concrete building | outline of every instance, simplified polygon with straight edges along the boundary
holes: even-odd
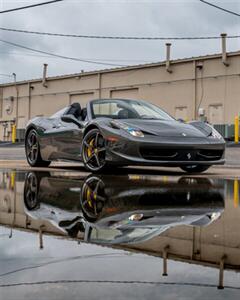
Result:
[[[146,100],[158,105],[175,117],[187,120],[191,120],[199,117],[199,113],[212,124],[233,124],[235,116],[240,113],[240,51],[228,53],[223,53],[211,55],[174,60],[170,61],[168,54],[166,61],[157,63],[109,69],[93,72],[84,72],[75,74],[52,77],[45,76],[47,70],[45,65],[43,78],[39,79],[5,84],[0,85],[0,140],[11,140],[11,124],[16,123],[18,134],[23,131],[28,120],[35,116],[49,116],[66,105],[75,102],[80,102],[83,107],[89,100],[97,98],[137,98]]]

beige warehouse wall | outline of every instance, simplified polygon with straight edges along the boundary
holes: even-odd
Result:
[[[71,104],[75,102],[76,102],[80,103],[82,107],[87,105],[86,104],[92,99],[97,98],[97,97],[96,93],[92,92],[78,93],[80,92],[76,93],[70,94],[70,102]]]
[[[154,85],[144,86],[139,89],[139,96],[141,99],[150,101],[152,103],[160,106],[169,113],[175,117],[175,108],[181,106],[187,107],[187,118],[188,120],[192,119],[193,115],[193,107],[194,91],[194,85],[192,81],[178,81],[180,82],[167,83],[163,83]]]
[[[37,116],[49,116],[56,112],[56,111],[69,104],[68,95],[66,94],[62,94],[57,96],[55,95],[48,95],[32,96],[31,101],[31,107],[30,112],[31,118]]]
[[[81,73],[69,76],[62,76],[51,78],[47,80],[47,87],[43,86],[41,80],[26,82],[17,85],[17,90],[14,84],[1,86],[0,95],[0,140],[3,140],[3,122],[9,123],[7,130],[8,134],[4,139],[11,139],[11,130],[10,121],[17,118],[17,128],[24,128],[29,118],[42,115],[49,116],[58,110],[70,103],[79,102],[84,106],[89,100],[99,98],[119,97],[128,98],[138,98],[146,100],[158,105],[175,117],[181,116],[185,119],[190,120],[195,118],[196,112],[199,107],[204,108],[208,119],[216,123],[233,124],[234,116],[240,113],[240,52],[228,57],[229,66],[225,66],[222,62],[220,55],[211,57],[191,59],[189,60],[180,60],[171,64],[171,73],[167,72],[164,64],[144,65],[137,68],[127,68],[118,70],[97,72],[89,74]],[[10,110],[6,110],[10,105]]]

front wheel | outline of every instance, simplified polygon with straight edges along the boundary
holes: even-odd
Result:
[[[185,166],[180,166],[180,168],[184,171],[188,173],[201,173],[207,170],[210,166],[208,165],[187,165]]]
[[[85,168],[89,171],[94,172],[99,172],[105,170],[106,170],[107,166],[106,159],[105,161],[106,151],[106,142],[99,129],[92,129],[84,136],[82,144],[82,157]]]

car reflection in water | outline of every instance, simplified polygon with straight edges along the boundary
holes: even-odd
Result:
[[[26,214],[36,220],[49,222],[64,234],[74,238],[80,238],[87,242],[106,244],[133,244],[143,242],[161,234],[170,228],[181,225],[202,226],[207,226],[218,218],[224,209],[223,185],[204,178],[189,177],[175,178],[164,178],[160,181],[157,177],[133,176],[112,176],[106,175],[100,176],[92,175],[83,180],[79,180],[52,176],[48,173],[29,172],[26,176],[24,188],[24,199]]]

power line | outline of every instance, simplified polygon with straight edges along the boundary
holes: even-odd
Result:
[[[5,74],[0,74],[0,76],[5,77],[13,77],[13,75]]]
[[[212,3],[208,2],[204,0],[198,0],[201,2],[208,5],[223,11],[239,17],[240,17],[240,14],[236,13],[237,12],[231,11],[229,10],[216,5]]]
[[[205,36],[185,37],[167,37],[151,36],[153,37],[145,36],[140,37],[134,36],[116,36],[94,35],[89,35],[71,34],[57,33],[47,32],[33,31],[17,29],[12,28],[0,27],[0,30],[4,31],[22,33],[26,34],[43,35],[47,36],[64,37],[80,38],[91,39],[104,39],[125,40],[206,40],[217,39],[221,39],[221,36]],[[240,37],[240,35],[229,35],[231,36],[227,36],[227,38],[231,39]]]
[[[20,10],[31,8],[35,7],[40,6],[46,5],[58,2],[65,1],[63,0],[52,0],[54,1],[43,2],[39,3],[26,6],[20,7],[15,8],[1,11],[0,10],[0,14],[5,13],[7,13]]]
[[[8,41],[0,39],[0,42],[11,45],[15,47],[16,47],[28,50],[39,53],[46,54],[50,56],[56,57],[68,60],[84,62],[85,63],[96,64],[110,66],[121,66],[123,67],[127,65],[123,65],[117,64],[107,63],[91,60],[87,60],[79,58],[66,56],[49,52],[32,48],[22,45]]]
[[[153,61],[153,59],[147,59],[149,60],[143,59],[133,59],[135,58],[119,59],[101,58],[81,58],[84,60],[91,60],[105,62],[135,62],[144,63],[148,63]],[[35,54],[31,54],[27,51],[23,52],[15,52],[11,51],[11,52],[4,51],[0,51],[1,54],[14,55],[12,56],[20,55],[18,56],[36,57],[41,57],[45,58],[58,59],[58,57],[54,57],[47,55]]]

